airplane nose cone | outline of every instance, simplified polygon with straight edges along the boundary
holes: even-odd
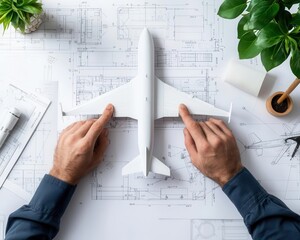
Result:
[[[144,54],[149,51],[150,52],[154,51],[153,50],[153,40],[151,34],[147,28],[144,28],[140,36],[139,43],[139,53],[140,51],[140,50],[145,51],[147,51],[145,52],[142,53]],[[149,57],[149,55],[146,56]]]
[[[145,27],[142,32],[141,34],[141,38],[144,37],[151,35],[150,34],[149,30],[147,30],[149,29]]]
[[[154,66],[154,45],[152,37],[148,29],[144,28],[140,36],[140,37],[138,45],[138,69],[139,74],[144,74],[147,72],[148,74],[152,73]]]

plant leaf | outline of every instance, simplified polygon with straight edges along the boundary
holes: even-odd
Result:
[[[251,12],[251,11],[255,5],[259,3],[264,1],[269,3],[270,4],[271,4],[275,1],[271,0],[250,0],[249,7],[248,5],[247,11],[250,12]]]
[[[292,15],[292,19],[290,23],[294,25],[299,26],[300,24],[300,13],[299,12],[297,13]]]
[[[262,48],[256,45],[257,37],[253,32],[248,32],[241,38],[239,43],[238,46],[239,58],[241,59],[245,59],[252,58],[256,56],[261,52]]]
[[[22,33],[23,32],[25,31],[25,22],[23,21],[19,21],[19,23],[18,27]]]
[[[287,58],[289,54],[285,50],[285,42],[284,40],[279,43],[269,48],[262,50],[261,55],[261,60],[267,72],[274,68],[278,66],[284,62]]]
[[[297,49],[292,52],[292,56],[290,60],[290,66],[293,73],[297,78],[300,78],[300,50],[298,49]]]
[[[22,11],[33,14],[39,14],[43,11],[42,10],[41,8],[38,8],[34,6],[30,6],[26,5],[27,6],[23,6],[22,9],[21,7]]]
[[[250,13],[251,15],[249,22],[246,27],[250,30],[254,29],[259,30],[260,30],[265,26],[271,21],[272,21],[278,12],[280,8],[278,3],[273,1],[272,5],[267,1],[261,1],[254,6]]]
[[[12,18],[11,22],[13,26],[13,27],[18,28],[20,18],[19,20],[19,18],[17,14],[14,14],[13,18]]]
[[[246,8],[247,6],[247,0],[225,0],[220,7],[218,13],[218,15],[224,18],[231,19],[238,17]]]
[[[279,25],[274,22],[271,22],[263,28],[259,34],[257,38],[257,43],[256,41],[257,46],[259,46],[264,49],[265,48],[269,48],[274,45],[278,44],[285,36],[285,35],[281,30],[279,27]]]
[[[14,12],[10,12],[4,20],[3,22],[4,30],[5,31],[9,26],[12,18],[14,14],[12,13]]]
[[[300,0],[283,0],[281,1],[285,4],[295,4],[300,3]]]
[[[240,20],[238,24],[238,39],[242,39],[240,38],[248,32],[248,31],[244,29],[245,25],[249,21],[250,17],[250,14],[246,14],[248,15],[244,15]]]
[[[292,8],[294,4],[300,3],[300,0],[282,0],[283,5],[289,9],[291,9]]]
[[[288,11],[284,9],[281,8],[276,17],[275,18],[276,22],[278,23],[279,27],[282,31],[286,33],[291,29],[292,29],[292,25],[290,23],[292,19],[292,14]]]
[[[30,23],[30,19],[33,15],[38,14],[42,13],[42,4],[38,1],[40,0],[0,0],[0,24],[3,24],[4,28],[4,30],[7,29],[10,24],[11,23],[16,29],[20,29],[23,33],[24,32],[26,24]]]

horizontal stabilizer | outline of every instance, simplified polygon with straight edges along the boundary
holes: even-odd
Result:
[[[170,168],[163,163],[159,160],[153,156],[152,159],[151,168],[151,172],[167,176],[170,176]]]
[[[142,167],[141,162],[142,160],[140,156],[138,156],[133,160],[131,161],[126,165],[122,168],[122,175],[127,175],[139,172],[142,172]]]

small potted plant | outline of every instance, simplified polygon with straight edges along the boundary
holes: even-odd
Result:
[[[23,33],[29,33],[35,31],[39,27],[42,22],[42,17],[43,13],[42,4],[37,0],[0,0],[0,24],[3,24],[4,31],[11,25],[16,29]]]
[[[290,67],[294,75],[298,78],[300,78],[300,5],[299,7],[300,0],[224,0],[218,11],[218,15],[224,18],[233,19],[241,15],[242,15],[237,27],[238,39],[239,39],[238,50],[240,59],[247,59],[255,57],[260,54],[261,60],[266,70],[268,71],[280,65],[290,56]]]

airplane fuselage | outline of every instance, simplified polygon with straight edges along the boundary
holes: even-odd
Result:
[[[150,169],[153,148],[154,138],[154,120],[155,99],[154,92],[155,84],[154,51],[154,46],[152,37],[148,31],[143,31],[139,41],[138,52],[138,77],[142,80],[139,83],[139,92],[137,95],[137,106],[139,106],[140,112],[138,119],[138,145],[140,153],[142,160],[142,165],[143,173],[147,176]]]

